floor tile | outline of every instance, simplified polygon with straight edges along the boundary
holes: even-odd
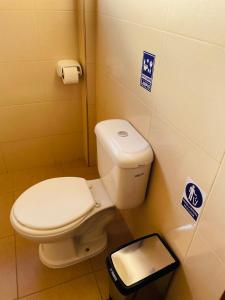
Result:
[[[11,193],[9,194],[4,196],[0,196],[0,238],[15,234],[14,233],[14,232],[10,222],[10,211],[14,201],[14,198],[13,193]]]
[[[103,270],[106,266],[106,258],[109,253],[114,249],[119,246],[124,244],[133,239],[128,229],[126,224],[121,218],[121,216],[116,213],[115,216],[114,220],[108,224],[106,228],[108,235],[108,244],[106,249],[98,255],[90,259],[93,271]]]
[[[94,273],[101,295],[102,299],[104,300],[108,299],[109,295],[109,276],[106,269],[104,269]]]
[[[38,168],[14,172],[14,173],[0,176],[0,206],[0,273],[5,275],[0,277],[0,300],[13,300],[17,298],[16,273],[17,275],[19,299],[28,300],[95,300],[106,299],[108,296],[108,276],[105,267],[105,260],[109,251],[115,247],[124,243],[130,239],[127,228],[120,215],[116,214],[114,221],[107,226],[107,230],[109,234],[109,241],[107,249],[92,259],[70,267],[61,269],[50,269],[46,267],[40,262],[38,252],[38,244],[33,241],[22,238],[19,234],[10,237],[8,236],[15,234],[10,224],[9,216],[11,207],[15,199],[28,188],[38,182],[51,178],[65,176],[74,176],[87,178],[87,180],[92,179],[99,178],[98,172],[96,167],[87,167],[85,160],[79,160],[72,163],[54,166]],[[15,240],[16,238],[16,251],[17,263],[15,260]]]
[[[88,275],[75,280],[74,280],[45,291],[35,294],[22,298],[24,300],[100,300],[101,298],[100,294],[96,285],[96,283],[95,279],[93,275]]]
[[[107,227],[108,237],[108,244],[109,250],[112,250],[132,240],[133,240],[133,238],[124,220],[116,218],[111,222],[109,223]]]
[[[81,276],[90,273],[91,269],[90,262],[88,261],[83,262],[70,267],[59,269],[51,269],[46,267],[40,262],[38,254],[38,244],[30,240],[27,240],[17,235],[16,237],[17,259],[18,280],[18,284],[19,294],[20,297],[28,295],[32,293],[38,292],[44,289],[52,287],[56,285]]]
[[[17,298],[16,272],[15,253],[15,242],[14,237],[7,237],[9,238],[0,239],[0,299],[3,300],[12,300],[16,298]]]

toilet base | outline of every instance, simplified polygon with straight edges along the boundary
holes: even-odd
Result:
[[[63,268],[80,262],[90,258],[97,255],[102,252],[106,248],[107,242],[107,235],[104,231],[97,239],[88,241],[82,241],[79,237],[69,238],[65,240],[58,241],[54,243],[40,244],[39,247],[39,258],[43,264],[50,268]]]

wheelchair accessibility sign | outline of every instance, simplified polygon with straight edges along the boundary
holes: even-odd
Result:
[[[189,178],[188,177],[186,184],[183,194],[182,202],[182,206],[185,208],[195,221],[197,221],[199,215],[204,203],[206,195],[202,189],[195,183]]]
[[[153,74],[154,68],[155,59],[155,55],[152,54],[145,51],[144,51],[143,55],[142,66],[140,84],[141,86],[150,92],[152,87]]]

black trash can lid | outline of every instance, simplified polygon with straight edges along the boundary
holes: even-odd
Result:
[[[107,267],[110,275],[117,288],[122,294],[127,295],[139,289],[149,283],[171,272],[177,268],[179,264],[179,261],[167,244],[156,232],[155,234],[148,235],[133,241],[118,248],[109,254],[107,258]]]

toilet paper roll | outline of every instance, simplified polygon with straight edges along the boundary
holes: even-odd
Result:
[[[65,84],[75,84],[79,82],[79,73],[77,67],[72,66],[70,67],[65,67],[63,68],[63,72],[62,77],[64,85]]]

